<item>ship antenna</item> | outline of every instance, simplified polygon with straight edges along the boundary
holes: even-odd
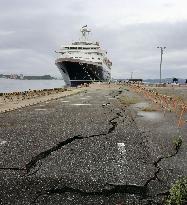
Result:
[[[87,41],[88,40],[88,36],[91,31],[91,29],[90,31],[87,27],[87,25],[86,25],[82,27],[80,31],[81,31],[82,35],[82,39],[83,41]]]

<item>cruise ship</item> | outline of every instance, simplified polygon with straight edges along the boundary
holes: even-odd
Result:
[[[57,51],[56,51],[59,55],[55,62],[61,73],[64,81],[67,86],[75,86],[86,83],[97,82],[105,82],[110,81],[111,77],[111,70],[112,62],[107,58],[107,54],[106,50],[102,49],[99,42],[94,42],[89,40],[89,36],[91,31],[86,25],[81,28],[81,38],[77,41],[73,42],[72,44],[63,46]]]

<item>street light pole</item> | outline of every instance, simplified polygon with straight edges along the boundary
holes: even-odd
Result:
[[[162,63],[162,57],[163,53],[166,48],[167,47],[158,47],[156,48],[160,48],[161,53],[160,66],[160,84],[162,81],[162,75],[161,71]]]
[[[133,72],[131,72],[131,80],[133,77]]]

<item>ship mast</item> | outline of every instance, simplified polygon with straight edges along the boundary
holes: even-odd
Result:
[[[86,25],[82,27],[80,31],[81,31],[82,35],[81,40],[83,41],[87,41],[88,40],[88,36],[91,31],[91,29],[90,31],[87,27],[87,25]]]

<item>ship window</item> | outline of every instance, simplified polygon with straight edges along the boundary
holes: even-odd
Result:
[[[92,59],[94,59],[93,56]]]
[[[100,60],[100,58],[97,59]]]

